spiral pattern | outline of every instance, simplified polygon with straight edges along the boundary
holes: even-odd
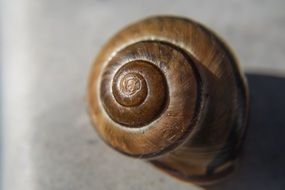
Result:
[[[236,155],[243,141],[246,127],[248,108],[248,97],[246,84],[240,72],[236,61],[224,43],[212,32],[198,23],[184,18],[159,16],[145,19],[129,26],[118,33],[103,47],[93,66],[89,80],[88,93],[88,102],[91,119],[95,128],[104,141],[116,150],[127,155],[140,158],[150,158],[150,162],[170,174],[185,180],[199,183],[205,181],[214,180],[229,173],[233,168]]]
[[[109,81],[107,77],[102,81],[101,88],[103,104],[107,112],[113,120],[123,125],[130,127],[140,127],[154,120],[161,112],[165,106],[168,94],[167,89],[167,85],[164,76],[155,65],[145,61],[131,61],[120,68],[115,74],[112,81]],[[112,92],[108,93],[104,88],[108,88],[112,84]],[[108,69],[106,71],[108,74]]]
[[[186,85],[184,80],[189,77],[190,74],[181,72],[179,78],[171,78],[183,67],[179,68],[176,66],[182,63],[187,64],[184,66],[191,67],[187,63],[188,61],[184,55],[176,49],[165,43],[143,42],[139,42],[123,49],[114,57],[109,61],[107,66],[104,71],[100,89],[102,102],[105,110],[112,119],[114,121],[126,127],[136,128],[144,126],[155,120],[159,116],[163,114],[167,105],[170,100],[168,85],[171,85],[171,91],[176,88],[183,88],[181,84]],[[185,94],[177,94],[175,98],[183,99]],[[165,78],[167,74],[169,78]]]
[[[127,28],[119,33],[105,46],[95,62],[90,78],[89,91],[88,95],[92,120],[95,121],[96,129],[106,142],[119,151],[132,156],[148,157],[152,155],[158,155],[178,145],[177,141],[182,142],[182,138],[186,137],[195,125],[199,112],[201,101],[200,92],[201,94],[200,76],[194,60],[189,51],[182,48],[179,41],[185,40],[177,35],[172,39],[174,27],[167,22],[164,25],[163,20],[158,21],[168,30],[163,29],[158,23],[156,19],[154,23],[151,18],[148,22],[141,22]],[[145,27],[151,29],[145,31]]]

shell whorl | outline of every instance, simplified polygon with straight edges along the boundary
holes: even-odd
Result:
[[[88,103],[91,119],[95,128],[104,141],[112,147],[120,152],[133,157],[148,158],[150,162],[164,171],[181,179],[199,184],[215,181],[233,171],[237,154],[244,139],[248,115],[248,93],[244,75],[239,71],[237,62],[224,42],[211,31],[203,26],[191,20],[175,17],[159,16],[145,19],[127,27],[115,35],[102,49],[92,67],[88,87]]]
[[[169,106],[173,106],[173,102],[175,101],[182,105],[183,104],[189,105],[185,99],[188,96],[196,96],[196,84],[196,80],[190,81],[196,76],[191,69],[188,58],[176,49],[164,43],[160,42],[143,41],[131,45],[121,50],[109,61],[102,75],[102,81],[100,85],[100,96],[104,108],[113,121],[123,126],[127,127],[136,128],[145,126],[154,121],[159,117],[163,118],[165,114],[169,114],[170,109]],[[182,107],[176,104],[177,107]]]
[[[224,142],[225,138],[212,138],[209,134],[227,136],[230,128],[224,127],[225,123],[232,125],[237,120],[243,122],[242,115],[233,113],[238,107],[236,100],[244,95],[236,87],[238,82],[243,83],[241,78],[237,78],[235,73],[239,72],[234,63],[233,57],[227,52],[218,38],[202,26],[190,20],[172,17],[153,17],[138,22],[129,26],[118,33],[105,45],[94,63],[89,80],[88,93],[89,110],[96,129],[104,141],[117,150],[130,156],[147,157],[152,157],[160,155],[167,151],[173,150],[191,136],[194,140],[196,146],[202,147],[208,143],[215,143],[219,146]],[[204,121],[209,122],[209,133],[203,133]],[[218,128],[217,121],[221,122],[222,133],[214,132]],[[226,95],[225,89],[231,93]],[[224,116],[220,117],[223,113],[229,113]],[[196,140],[197,136],[203,140]]]
[[[143,40],[128,45],[117,51],[114,56],[108,59],[105,65],[100,68],[99,76],[101,76],[101,80],[91,80],[98,82],[93,84],[98,90],[91,91],[91,98],[97,97],[97,100],[93,102],[93,112],[98,107],[98,113],[93,115],[96,123],[100,123],[97,128],[105,140],[120,151],[127,154],[135,156],[137,155],[144,156],[154,155],[164,151],[185,135],[189,130],[196,115],[197,108],[199,104],[199,77],[189,55],[172,44],[163,41]],[[145,141],[151,144],[145,146]],[[115,136],[110,135],[111,131]],[[159,138],[161,141],[157,142]]]

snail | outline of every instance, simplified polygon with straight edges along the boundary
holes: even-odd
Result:
[[[249,103],[247,84],[244,76],[240,69],[237,61],[225,43],[215,34],[204,26],[189,19],[170,16],[155,16],[133,23],[116,34],[102,49],[92,66],[89,78],[87,93],[88,106],[91,120],[100,137],[110,146],[121,153],[133,157],[143,159],[169,174],[180,179],[201,185],[213,183],[227,176],[235,169],[239,151],[243,143],[247,126]]]

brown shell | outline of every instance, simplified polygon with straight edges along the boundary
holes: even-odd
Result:
[[[103,48],[92,67],[88,88],[88,103],[91,117],[95,127],[102,139],[112,147],[121,152],[131,156],[150,159],[153,164],[180,178],[198,182],[203,182],[224,174],[233,167],[232,163],[243,139],[247,118],[248,102],[247,89],[242,75],[239,70],[236,62],[229,50],[215,34],[196,22],[183,18],[165,17],[151,17],[131,25],[116,34]]]

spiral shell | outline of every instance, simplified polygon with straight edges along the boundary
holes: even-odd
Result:
[[[136,157],[153,159],[153,163],[159,167],[166,166],[173,171],[177,171],[185,178],[197,179],[209,172],[209,163],[224,150],[227,157],[230,151],[239,149],[243,138],[247,119],[248,100],[246,84],[234,58],[222,41],[213,33],[201,25],[193,21],[175,17],[151,17],[133,24],[116,34],[103,48],[92,67],[88,89],[88,100],[90,113],[96,129],[104,141],[112,147],[125,154]],[[226,163],[229,159],[223,159],[222,164]],[[236,135],[231,139],[229,137],[234,134]],[[218,163],[216,168],[222,166]]]

